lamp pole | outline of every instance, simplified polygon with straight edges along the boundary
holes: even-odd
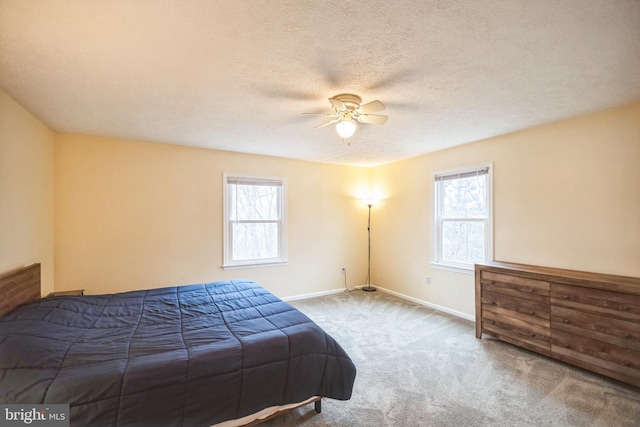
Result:
[[[371,211],[372,203],[368,202],[368,225],[367,229],[368,233],[368,266],[367,281],[367,285],[362,288],[363,291],[371,292],[376,290],[376,288],[371,286],[371,265],[370,267],[371,261],[371,246],[370,229]]]

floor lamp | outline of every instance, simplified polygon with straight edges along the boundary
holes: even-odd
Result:
[[[373,202],[371,201],[367,201],[368,209],[368,225],[367,229],[368,233],[368,264],[367,281],[367,285],[361,289],[368,292],[376,291],[376,288],[371,286],[371,235],[370,237],[371,209]]]

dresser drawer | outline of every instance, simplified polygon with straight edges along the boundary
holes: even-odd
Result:
[[[607,343],[624,348],[636,351],[640,351],[640,324],[634,322],[608,317],[593,313],[589,313],[569,308],[562,307],[551,305],[551,328]]]
[[[604,369],[640,379],[640,352],[623,348],[597,340],[561,331],[557,330],[553,330],[551,340],[551,350],[556,353],[561,354]]]
[[[508,290],[519,292],[525,295],[530,295],[548,297],[550,289],[550,283],[546,281],[531,279],[515,275],[500,273],[489,271],[481,271],[481,280],[484,285],[492,285]]]
[[[640,324],[640,295],[634,295],[600,289],[596,289],[577,286],[572,286],[552,283],[550,294],[552,304],[565,307],[577,309],[582,311],[628,320],[635,321]]]
[[[541,349],[548,351],[550,347],[550,336],[549,321],[541,320],[544,324],[531,321],[532,316],[516,312],[498,308],[498,311],[483,311],[482,326],[482,331],[497,336],[502,339],[523,347]],[[541,319],[535,319],[539,322]]]
[[[483,306],[483,310],[497,312],[506,314],[510,311],[516,312],[533,317],[532,321],[538,323],[542,322],[548,326],[550,317],[549,306],[546,302],[533,301],[522,298],[522,293],[517,292],[512,295],[508,295],[499,293],[500,289],[491,292],[487,286],[487,290],[483,289],[481,299]]]
[[[487,283],[483,283],[482,287],[483,295],[485,291],[487,292],[491,292],[496,294],[505,295],[531,301],[548,305],[549,300],[549,296],[547,295],[525,291],[521,290],[517,288],[505,286],[504,284],[496,282],[489,282]]]

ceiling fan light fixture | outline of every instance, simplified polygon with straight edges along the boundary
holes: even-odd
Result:
[[[353,120],[345,120],[338,122],[336,126],[336,130],[340,137],[346,139],[352,136],[355,132],[357,125]]]

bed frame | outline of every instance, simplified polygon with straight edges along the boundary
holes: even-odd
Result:
[[[259,418],[247,424],[242,424],[242,427],[246,427],[255,426],[272,419],[279,417],[292,411],[296,409],[311,403],[314,403],[314,409],[316,413],[321,413],[322,403],[321,397],[315,397],[305,401],[297,404],[287,405],[290,406],[285,409],[278,410],[272,414],[264,418]]]
[[[37,263],[29,266],[17,269],[4,274],[0,275],[0,316],[7,314],[20,305],[39,299],[41,296],[41,265]]]
[[[36,300],[41,298],[41,263],[36,263],[29,266],[16,269],[7,273],[0,275],[0,317],[12,311],[19,306]],[[248,424],[241,424],[245,426],[252,426],[282,415],[304,405],[311,403],[315,404],[315,412],[321,413],[321,397],[315,397],[296,405],[290,405],[283,409],[275,408],[275,413],[267,414],[265,418],[251,420]]]

